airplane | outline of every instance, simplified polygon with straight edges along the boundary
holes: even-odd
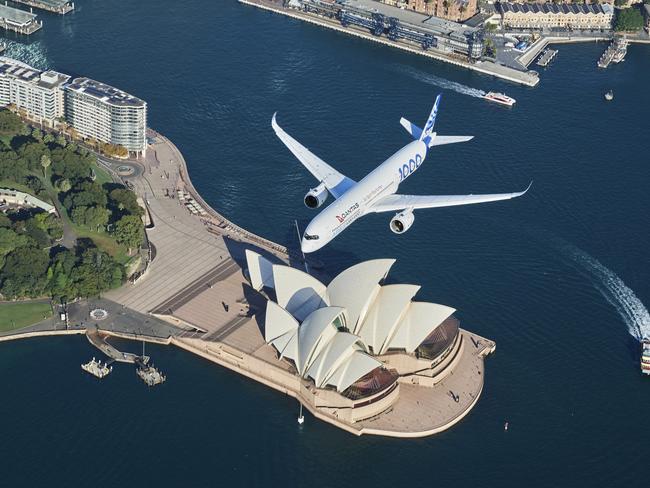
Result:
[[[443,136],[433,131],[441,98],[439,94],[423,129],[403,118],[399,121],[414,140],[395,153],[358,182],[342,174],[315,155],[284,131],[276,121],[277,111],[272,118],[272,127],[278,137],[294,155],[320,183],[303,197],[305,205],[312,209],[320,208],[331,194],[335,200],[310,221],[304,232],[301,242],[302,253],[310,253],[321,249],[355,221],[368,213],[397,212],[390,221],[389,226],[391,231],[397,234],[404,234],[414,223],[414,210],[432,208],[490,202],[515,198],[524,195],[530,188],[533,182],[523,191],[512,193],[473,195],[408,195],[396,193],[400,184],[422,165],[430,148],[437,146],[470,141],[474,136]]]

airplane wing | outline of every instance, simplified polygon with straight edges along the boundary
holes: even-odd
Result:
[[[434,196],[400,195],[398,194],[385,196],[369,207],[368,212],[380,213],[381,212],[398,211],[408,209],[418,209],[442,207],[491,202],[515,198],[523,195],[532,187],[532,182],[524,191],[512,193],[473,195],[440,195]]]
[[[276,123],[276,114],[274,114],[272,120],[272,126],[277,136],[318,181],[324,183],[327,189],[336,199],[342,195],[350,188],[356,184],[356,182],[337,171],[311,152],[288,134]]]

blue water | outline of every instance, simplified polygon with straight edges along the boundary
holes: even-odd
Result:
[[[45,28],[27,42],[12,43],[9,51],[39,66],[86,75],[120,87],[149,101],[150,125],[172,139],[186,156],[195,186],[210,203],[234,221],[280,243],[296,245],[293,218],[304,224],[314,215],[301,202],[313,180],[274,136],[269,121],[275,111],[285,129],[338,169],[358,180],[409,139],[398,118],[424,122],[437,92],[444,93],[437,124],[440,134],[475,134],[471,143],[438,148],[400,190],[412,194],[516,191],[535,181],[528,195],[510,202],[416,212],[415,225],[402,237],[388,231],[389,214],[370,216],[356,223],[317,255],[333,272],[363,259],[397,257],[391,279],[423,284],[418,298],[453,305],[465,327],[497,341],[497,353],[488,358],[485,391],[475,410],[457,426],[441,435],[415,441],[352,436],[308,416],[304,427],[297,427],[297,402],[177,349],[152,347],[150,352],[170,378],[164,386],[148,391],[128,367],[119,367],[101,383],[81,374],[79,364],[95,353],[83,338],[41,339],[0,345],[0,463],[3,486],[367,486],[582,486],[647,486],[649,381],[638,373],[638,337],[650,331],[645,304],[650,305],[648,119],[650,104],[650,47],[632,46],[624,63],[599,72],[595,65],[604,44],[564,46],[536,89],[520,87],[227,1],[78,0],[76,13],[65,17],[43,14]],[[519,101],[511,111],[474,98],[472,89],[504,91]],[[605,104],[601,95],[613,88],[615,101]]]

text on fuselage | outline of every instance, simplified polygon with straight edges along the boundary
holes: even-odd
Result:
[[[414,158],[412,158],[406,163],[405,163],[398,169],[399,173],[399,180],[400,182],[407,178],[411,174],[421,165],[423,159],[420,154],[416,154]]]

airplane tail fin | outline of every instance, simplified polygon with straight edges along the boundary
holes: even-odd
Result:
[[[433,131],[437,115],[442,94],[438,94],[430,114],[422,131],[418,139],[426,143],[428,145],[431,140],[435,137],[435,132]]]

